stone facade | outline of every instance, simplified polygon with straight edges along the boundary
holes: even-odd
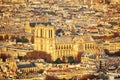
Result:
[[[57,60],[55,59],[59,58],[63,59],[61,58],[66,57],[73,56],[75,58],[77,56],[78,52],[88,52],[95,53],[96,55],[97,51],[97,46],[95,45],[97,45],[94,40],[93,40],[91,36],[88,35],[84,36],[60,36],[62,37],[55,36],[55,30],[53,26],[46,26],[40,25],[36,25],[35,29],[34,38],[35,42],[34,40],[34,50],[39,51],[44,51],[50,54],[51,54],[53,60]]]

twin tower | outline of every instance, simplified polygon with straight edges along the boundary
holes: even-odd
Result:
[[[80,52],[85,52],[96,53],[98,52],[97,45],[94,40],[93,40],[91,36],[88,35],[84,36],[60,36],[62,37],[55,36],[55,29],[54,27],[49,25],[48,27],[48,25],[36,24],[37,23],[33,24],[34,23],[30,24],[28,22],[26,25],[26,33],[31,33],[32,31],[30,30],[34,30],[34,50],[37,51],[44,51],[51,55],[53,61],[57,59],[58,58],[63,59],[61,58],[66,57],[73,56],[75,59],[77,56],[79,51]]]

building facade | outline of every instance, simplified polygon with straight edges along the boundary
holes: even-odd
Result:
[[[66,57],[73,56],[75,58],[78,54],[78,52],[88,52],[96,54],[97,52],[97,45],[94,40],[93,40],[91,36],[88,35],[84,36],[64,36],[58,37],[60,36],[55,36],[55,30],[53,26],[46,26],[40,25],[36,25],[35,29],[34,38],[35,42],[34,40],[34,50],[39,51],[44,51],[50,54],[51,54],[53,60],[56,60],[58,58],[63,59],[61,58]]]
[[[120,42],[115,42],[109,41],[105,41],[103,44],[104,48],[103,46],[103,49],[107,49],[110,53],[114,53],[120,51]]]
[[[54,61],[55,57],[54,59],[55,55],[55,32],[54,28],[50,26],[36,25],[35,29],[34,40],[34,50],[41,51],[45,51],[50,54],[51,54],[51,55]]]

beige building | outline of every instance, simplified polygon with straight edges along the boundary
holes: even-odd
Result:
[[[60,36],[62,37],[55,36],[55,30],[53,26],[46,26],[40,25],[36,25],[35,29],[34,38],[35,42],[34,40],[34,50],[41,51],[45,51],[50,54],[51,54],[53,60],[57,60],[55,59],[60,58],[62,59],[64,57],[73,56],[75,58],[77,56],[78,52],[88,52],[95,53],[96,55],[97,51],[97,45],[91,36],[87,35],[89,36],[85,35],[87,36]]]
[[[116,42],[106,41],[103,43],[103,49],[105,49],[109,50],[110,53],[114,53],[115,52],[120,51],[120,42]]]
[[[104,40],[106,41],[96,44],[98,45],[99,54],[100,53],[104,52],[104,50],[108,50],[109,52],[114,54],[116,52],[120,51],[120,42],[118,41],[113,40],[115,41],[108,40]]]

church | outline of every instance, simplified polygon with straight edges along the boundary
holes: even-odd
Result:
[[[37,24],[34,29],[34,50],[37,51],[44,51],[51,55],[52,56],[52,60],[56,60],[58,58],[63,59],[61,58],[66,57],[73,56],[75,58],[78,54],[80,52],[89,52],[94,54],[98,54],[96,53],[98,52],[97,45],[91,36],[88,35],[82,36],[68,35],[70,36],[65,35],[61,36],[56,36],[55,33],[55,28],[52,26]]]

